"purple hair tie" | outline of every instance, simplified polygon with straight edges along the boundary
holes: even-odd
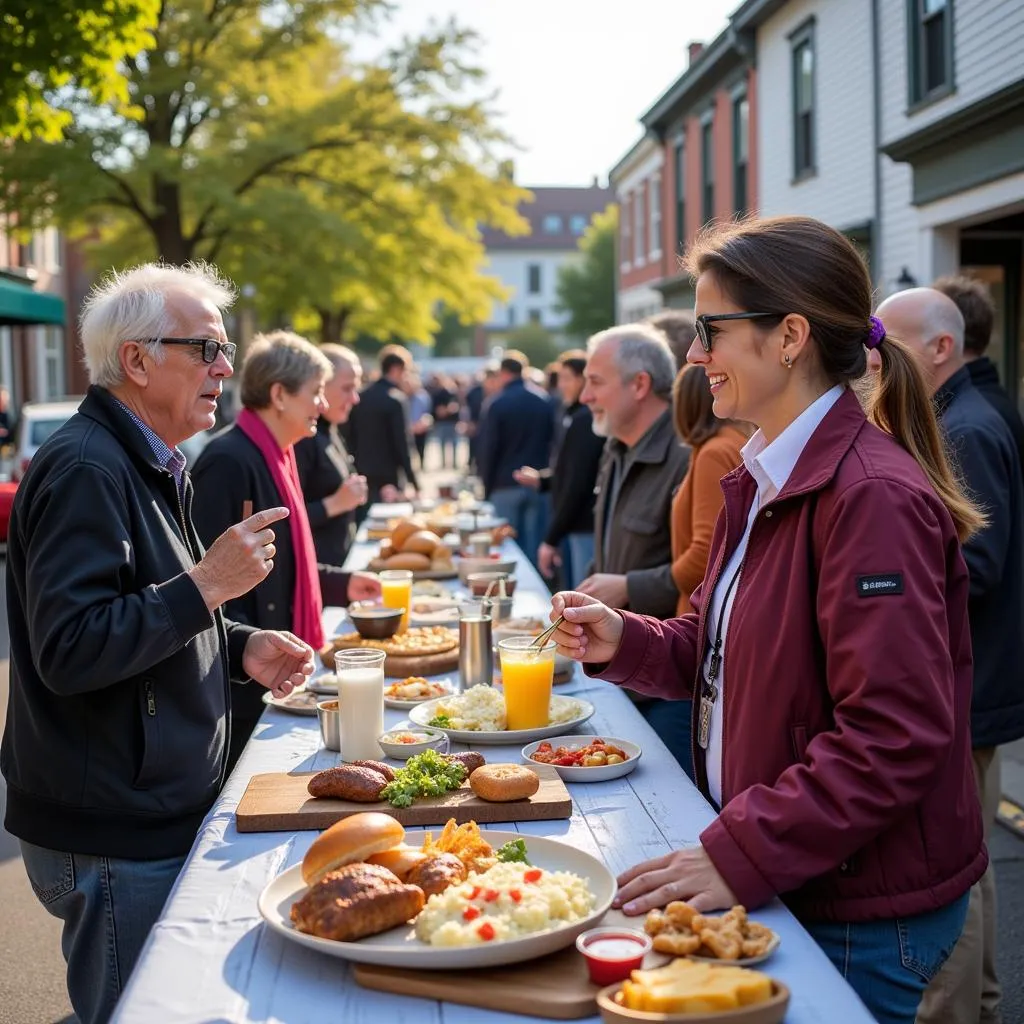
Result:
[[[865,343],[867,349],[874,349],[878,347],[884,339],[886,335],[885,327],[881,320],[874,316],[870,316],[870,329],[868,338]]]

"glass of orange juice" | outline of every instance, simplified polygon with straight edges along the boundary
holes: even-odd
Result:
[[[412,597],[413,572],[409,570],[386,570],[379,573],[379,578],[381,585],[383,606],[389,608],[403,608],[404,612],[398,632],[404,632],[408,629]]]
[[[518,636],[501,640],[498,645],[508,730],[530,729],[548,725],[550,720],[550,708],[555,660],[556,644],[548,643],[541,647],[533,646],[534,637]]]

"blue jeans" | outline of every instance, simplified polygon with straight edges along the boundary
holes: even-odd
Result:
[[[593,559],[595,550],[593,533],[569,533],[563,542],[563,578],[568,589],[575,590],[586,576],[587,570]]]
[[[637,709],[662,740],[691,781],[695,781],[695,776],[691,745],[692,723],[692,700],[665,700],[656,698],[637,705]]]
[[[64,922],[61,944],[67,967],[67,984],[70,1001],[81,1024],[102,1024],[109,1020],[149,934],[184,863],[185,856],[149,861],[116,859],[53,851],[20,841],[22,855],[32,888],[46,911]]]
[[[925,989],[951,953],[963,929],[970,895],[967,893],[942,909],[908,917],[860,923],[805,923],[805,927],[864,1003],[880,1024],[913,1024]]]
[[[532,563],[536,564],[537,550],[542,540],[545,527],[545,496],[528,487],[518,486],[510,488],[503,488],[493,491],[489,500],[494,504],[496,516],[506,519],[516,532],[517,541]]]

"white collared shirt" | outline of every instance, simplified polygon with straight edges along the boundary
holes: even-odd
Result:
[[[723,614],[722,606],[732,578],[740,572],[752,527],[759,510],[779,494],[788,480],[810,438],[844,391],[843,385],[836,385],[812,403],[769,445],[760,429],[755,433],[741,451],[743,462],[757,484],[757,489],[740,542],[724,567],[711,597],[706,618],[707,647],[701,676],[707,677],[720,615],[722,615],[722,663],[715,683],[719,693],[712,707],[708,747],[706,753],[706,770],[710,795],[717,806],[722,807],[722,745],[725,668],[728,632],[733,604],[740,581],[729,591]],[[700,700],[699,690],[694,699]]]

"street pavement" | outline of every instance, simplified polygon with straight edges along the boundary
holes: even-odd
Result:
[[[0,828],[0,1024],[70,1024],[75,1021],[66,994],[60,944],[60,923],[48,916],[35,899],[24,871],[16,839]],[[1024,1024],[1024,818],[1020,819],[1019,830],[997,825],[989,848],[997,871],[999,974],[1004,989],[1003,1024]],[[1014,807],[1024,809],[1024,740],[1003,748],[1003,773],[1004,811],[1012,813]],[[9,640],[7,631],[5,563],[0,560],[0,731],[6,719],[9,683],[8,668]],[[427,484],[452,475],[438,472],[435,453],[429,450]],[[0,776],[0,814],[5,809],[5,786]]]

